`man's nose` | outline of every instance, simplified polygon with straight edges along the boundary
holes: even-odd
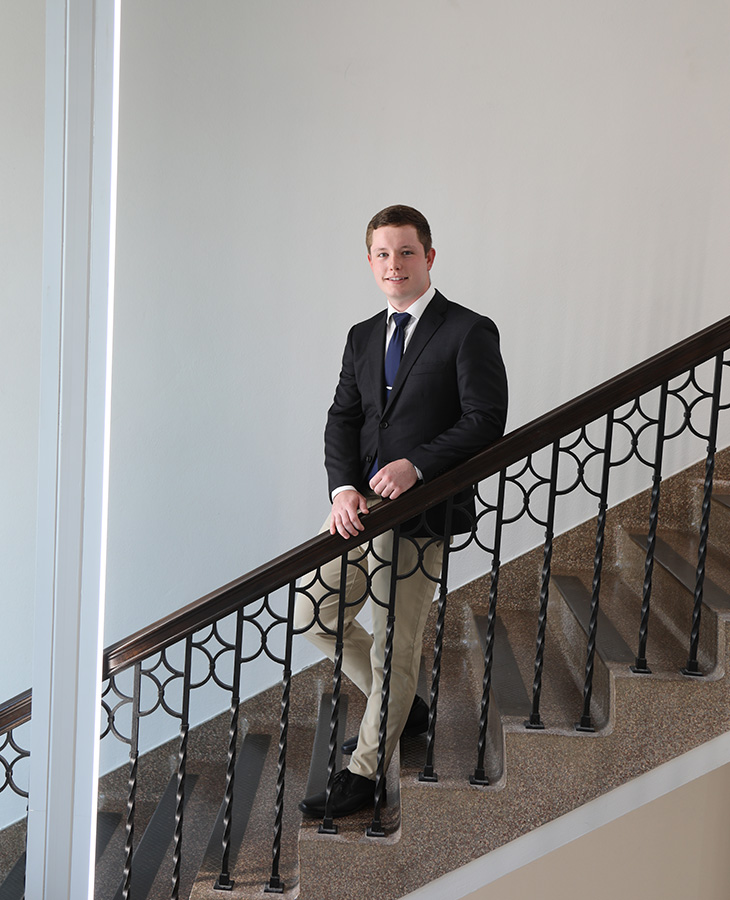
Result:
[[[391,269],[396,270],[400,268],[400,260],[393,257],[392,257],[390,261],[390,265]]]

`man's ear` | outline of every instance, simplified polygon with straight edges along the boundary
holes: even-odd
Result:
[[[436,252],[434,248],[431,248],[426,255],[427,267],[429,272],[434,262]]]

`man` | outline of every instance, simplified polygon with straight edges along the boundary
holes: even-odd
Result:
[[[497,330],[491,320],[445,299],[431,284],[430,273],[435,257],[429,225],[421,213],[408,206],[391,206],[376,214],[366,228],[369,267],[388,301],[386,310],[353,327],[348,336],[340,377],[325,429],[325,460],[333,509],[325,527],[349,541],[363,531],[362,516],[383,499],[395,499],[421,481],[426,482],[488,446],[503,434],[506,419],[507,387]],[[373,802],[380,714],[393,532],[373,540],[372,550],[363,561],[364,548],[354,548],[349,555],[342,670],[369,699],[357,739],[346,742],[353,751],[349,765],[335,776],[331,799],[332,816],[347,815]],[[386,769],[402,731],[426,731],[427,707],[415,695],[424,626],[440,573],[445,522],[444,507],[438,507],[398,545],[398,573],[412,573],[398,582],[385,763]],[[334,560],[310,579],[297,600],[295,628],[311,626],[306,637],[334,659],[339,593],[340,560]],[[354,618],[370,592],[379,602],[372,604],[373,637]],[[299,805],[305,814],[320,817],[324,814],[325,793],[305,798]],[[451,534],[469,530],[470,517],[463,512],[452,519]],[[456,501],[473,510],[473,496],[468,492]]]

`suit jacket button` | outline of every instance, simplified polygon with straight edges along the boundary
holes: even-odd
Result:
[[[369,455],[366,455],[365,460],[366,463],[371,463],[373,458]]]
[[[382,429],[386,429],[387,428],[389,423],[386,421],[382,421],[380,424],[380,428]]]

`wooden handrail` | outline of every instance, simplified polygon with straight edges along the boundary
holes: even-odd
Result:
[[[360,544],[408,520],[478,482],[586,425],[730,347],[730,320],[730,315],[720,321],[508,434],[484,451],[427,484],[414,488],[394,502],[384,501],[363,521],[364,529],[358,539]],[[267,594],[271,593],[343,553],[348,545],[337,535],[321,534],[107,648],[104,655],[104,679],[116,673]],[[30,695],[29,691],[0,707],[0,733],[21,723],[12,721],[12,714],[30,717]]]
[[[32,691],[30,689],[5,702],[0,705],[0,735],[30,720],[31,716],[31,709]]]
[[[364,528],[357,540],[360,544],[408,520],[448,498],[604,415],[708,359],[730,346],[730,320],[729,316],[722,320],[510,433],[485,450],[427,484],[414,488],[394,502],[384,501],[363,522]],[[104,675],[108,676],[246,605],[280,588],[341,554],[346,546],[343,538],[323,533],[108,648],[105,654]]]

